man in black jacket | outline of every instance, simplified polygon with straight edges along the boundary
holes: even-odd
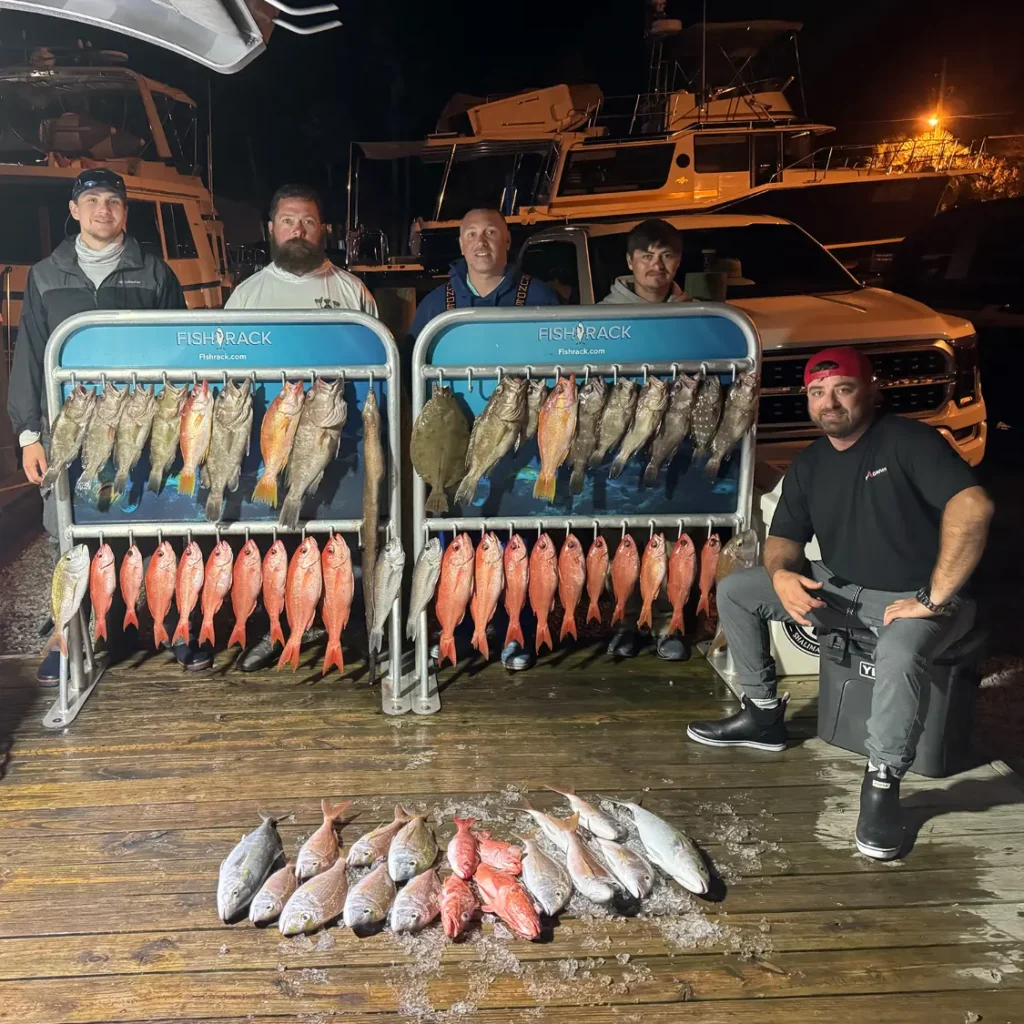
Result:
[[[22,450],[22,463],[28,481],[40,485],[47,468],[48,425],[46,421],[43,364],[45,348],[50,335],[65,319],[82,312],[100,309],[186,309],[183,291],[172,270],[163,260],[142,251],[137,241],[125,232],[128,209],[124,179],[110,170],[98,168],[84,171],[73,181],[69,208],[81,231],[76,239],[63,241],[50,256],[36,264],[29,272],[21,312],[9,391],[8,411]],[[56,513],[52,496],[44,495],[43,522],[56,556]],[[56,684],[60,657],[55,650],[44,661],[37,676],[42,683]],[[182,650],[178,660],[196,661]]]

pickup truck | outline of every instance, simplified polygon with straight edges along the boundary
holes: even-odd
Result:
[[[937,428],[971,466],[984,457],[987,436],[986,411],[980,385],[975,330],[968,320],[934,311],[918,301],[878,288],[863,286],[826,250],[798,226],[775,217],[690,214],[666,218],[683,234],[683,258],[677,279],[682,287],[687,272],[700,272],[722,257],[740,261],[743,279],[753,284],[729,285],[725,301],[746,313],[757,327],[763,346],[762,388],[758,424],[758,462],[781,470],[818,432],[808,418],[801,374],[808,355],[824,347],[840,344],[863,346],[875,368],[884,407],[891,412],[920,418]],[[567,304],[591,305],[607,295],[615,277],[629,272],[625,261],[627,236],[640,220],[551,228],[531,236],[520,251],[521,269],[552,284]]]

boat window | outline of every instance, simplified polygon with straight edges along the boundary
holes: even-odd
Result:
[[[443,221],[460,220],[470,209],[485,208],[499,209],[506,217],[517,213],[520,206],[533,204],[542,183],[542,173],[547,157],[547,150],[541,151],[481,155],[474,151],[458,153],[451,167],[445,189],[439,219]]]
[[[718,260],[727,259],[738,262],[739,276],[751,284],[728,284],[727,298],[731,300],[849,291],[858,288],[859,284],[821,245],[795,226],[786,224],[750,224],[733,227],[709,229],[689,229],[677,223],[683,237],[683,254],[676,281],[683,287],[686,273],[703,272]],[[625,257],[627,232],[591,238],[590,246],[596,301],[607,295],[614,277],[628,273]]]
[[[148,200],[128,200],[128,211],[127,232],[136,239],[143,251],[163,259],[163,248],[157,221],[156,208],[156,202]]]
[[[183,204],[162,202],[161,207],[164,232],[167,248],[167,259],[182,259],[197,258],[198,254],[186,212]]]
[[[77,233],[77,226],[71,221],[68,206],[70,194],[70,179],[63,181],[6,181],[0,185],[0,209],[4,210],[0,222],[0,267],[7,264],[31,265],[46,257],[64,240],[66,231],[71,234]]]
[[[574,242],[566,239],[541,239],[530,242],[524,249],[520,263],[521,270],[549,284],[558,295],[564,304],[577,305],[580,299],[578,259],[578,248]]]
[[[717,173],[746,172],[749,168],[749,135],[713,135],[703,136],[697,133],[694,137],[694,165],[695,173]]]
[[[675,143],[661,143],[653,145],[588,148],[570,151],[558,190],[558,196],[570,196],[650,190],[663,188],[666,183],[675,151]]]

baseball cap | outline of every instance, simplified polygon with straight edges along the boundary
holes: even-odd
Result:
[[[805,367],[803,379],[805,388],[811,383],[831,376],[853,377],[869,385],[875,376],[872,365],[867,356],[854,347],[843,346],[822,350],[811,357]],[[834,366],[812,372],[812,368],[824,363],[834,363]]]
[[[104,168],[93,168],[81,172],[75,179],[72,186],[71,198],[75,202],[84,192],[94,189],[100,189],[113,192],[119,195],[123,198],[127,198],[126,189],[123,178],[114,172]]]

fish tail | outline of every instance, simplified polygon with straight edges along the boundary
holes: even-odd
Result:
[[[216,522],[220,520],[222,514],[223,498],[223,492],[219,492],[211,491],[206,503],[205,510],[205,514],[208,521],[212,522]]]
[[[112,496],[116,498],[124,494],[127,487],[128,479],[128,472],[118,472],[115,477],[112,487]]]
[[[383,640],[383,628],[373,628],[370,633],[369,642],[370,651],[375,654],[380,652]]]
[[[606,454],[607,449],[601,446],[595,448],[588,461],[588,465],[592,467],[598,466],[603,460]]]
[[[159,649],[162,644],[169,643],[169,638],[163,619],[154,620],[154,646]]]
[[[76,495],[84,498],[90,496],[95,479],[84,475],[78,478],[75,489]]]
[[[277,508],[278,498],[278,491],[276,475],[264,471],[257,483],[252,496],[252,501],[258,503],[265,504],[273,508]]]
[[[336,822],[341,819],[344,814],[352,804],[351,800],[341,802],[333,806],[328,803],[325,798],[321,802],[321,807],[325,820]]]
[[[123,624],[123,630],[128,628],[129,625],[134,625],[138,630],[139,624],[135,608],[129,607],[126,611]]]
[[[197,477],[195,469],[191,469],[184,467],[178,478],[178,490],[179,494],[185,494],[190,496],[194,496],[197,482]]]
[[[710,593],[702,591],[695,615],[699,616],[703,610],[705,615],[710,616],[710,610],[709,601]]]
[[[246,646],[246,621],[240,620],[235,623],[227,645],[228,650],[237,643],[244,650]]]
[[[163,483],[163,469],[153,468],[148,479],[147,486],[149,491],[156,494],[160,493]]]
[[[288,528],[293,529],[298,526],[301,510],[301,497],[293,498],[290,493],[282,505],[279,520],[279,525]]]
[[[549,650],[553,651],[553,642],[548,623],[538,621],[535,642],[535,653],[539,655],[542,646],[546,644]]]
[[[472,640],[473,645],[482,655],[485,661],[489,659],[489,646],[486,633],[486,627],[482,625],[475,630]]]
[[[593,620],[597,621],[600,626],[601,622],[601,615],[598,602],[597,600],[592,599],[589,606],[586,622],[588,623]]]
[[[617,479],[621,474],[626,465],[627,459],[619,455],[613,461],[609,469],[608,474],[610,479]]]
[[[187,616],[182,615],[179,620],[171,641],[173,647],[180,639],[186,644],[190,642],[190,628]]]
[[[645,487],[653,487],[657,478],[659,467],[654,461],[650,461],[647,466],[644,473],[643,480]]]
[[[286,641],[284,637],[279,615],[271,617],[270,639],[272,644],[277,642],[284,646]]]
[[[685,636],[685,632],[682,607],[674,611],[668,629],[667,635],[671,635],[676,631]]]
[[[652,628],[652,609],[651,602],[647,601],[643,604],[637,624],[639,630],[646,626],[648,629]]]
[[[204,618],[199,635],[199,643],[209,642],[210,646],[215,646],[215,635],[212,617],[208,618]]]
[[[625,622],[625,614],[623,602],[617,600],[611,619],[611,625],[614,625],[618,622]]]
[[[50,467],[44,475],[41,483],[41,487],[48,489],[54,485],[64,465],[55,465]]]
[[[335,641],[333,640],[328,642],[321,674],[326,677],[332,666],[336,666],[340,674],[344,675],[344,664],[341,644],[339,640]]]
[[[582,492],[584,484],[585,472],[585,463],[574,465],[570,479],[570,488],[572,492],[577,494]]]
[[[525,647],[525,640],[519,618],[517,615],[514,620],[510,619],[506,635],[504,647],[508,647],[513,641],[518,642],[521,647]]]
[[[438,515],[448,512],[449,508],[446,494],[443,488],[437,486],[433,486],[430,494],[426,501],[425,509],[433,514]]]
[[[297,671],[299,662],[302,631],[295,631],[289,639],[281,655],[276,669],[279,670],[287,664],[291,664],[293,672]]]
[[[542,472],[538,477],[535,483],[533,493],[534,498],[539,500],[554,501],[556,490],[556,479],[554,473],[546,472]]]
[[[53,648],[58,647],[63,655],[66,657],[68,653],[66,642],[64,635],[63,629],[55,626],[53,631],[41,650],[41,656],[47,655]]]
[[[567,635],[571,635],[575,641],[578,639],[577,630],[575,620],[575,615],[567,609],[565,612],[560,633],[560,641],[565,639]]]
[[[439,643],[439,655],[438,668],[442,667],[447,659],[453,665],[457,665],[457,654],[454,635],[442,633]]]
[[[718,474],[723,458],[723,453],[713,452],[709,460],[704,468],[704,473],[710,478],[714,478]]]
[[[460,484],[454,499],[456,504],[470,504],[475,496],[479,478],[471,473],[467,473]]]
[[[97,613],[96,616],[93,641],[95,643],[101,639],[108,640],[107,625],[106,615],[102,616]]]

